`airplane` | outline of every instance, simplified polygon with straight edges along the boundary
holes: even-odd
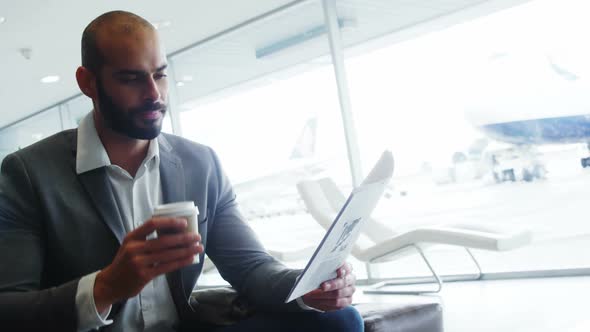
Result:
[[[325,137],[320,137],[318,129],[322,125],[323,136],[332,134],[326,122],[332,120],[318,116],[312,116],[306,120],[286,162],[281,165],[273,167],[274,171],[269,173],[263,170],[247,179],[240,179],[232,184],[243,214],[247,220],[273,218],[279,216],[290,216],[307,213],[305,206],[296,189],[297,182],[308,179],[330,176],[344,183],[348,182],[348,163],[345,156],[338,153],[334,154],[334,148],[327,143]],[[403,196],[406,192],[396,189],[391,184],[386,187],[383,197],[388,200],[396,194]]]
[[[466,153],[454,153],[453,166],[442,174],[433,175],[437,184],[460,182],[461,178],[480,179],[487,173],[491,173],[496,182],[523,180],[528,181],[544,178],[547,172],[537,147],[543,145],[582,143],[590,149],[590,104],[585,98],[588,82],[582,74],[573,71],[556,61],[554,56],[500,53],[490,56],[488,68],[481,74],[482,81],[491,82],[482,92],[471,97],[478,103],[466,108],[465,119],[481,131],[486,137],[473,142]],[[318,117],[312,117],[305,122],[288,161],[271,173],[259,174],[233,184],[247,218],[268,218],[279,215],[291,215],[305,212],[302,201],[293,201],[295,184],[299,180],[318,176],[335,167],[328,167],[326,158],[318,159],[317,147]],[[590,156],[586,155],[581,160],[582,167],[590,167]],[[281,183],[282,192],[276,192],[277,183]],[[549,94],[539,94],[539,89],[548,90]],[[268,192],[273,192],[271,204]],[[570,101],[571,105],[564,105],[564,100]],[[391,197],[391,189],[385,194]]]
[[[580,159],[581,166],[585,168],[590,167],[590,102],[586,96],[590,85],[587,77],[559,63],[550,55],[542,56],[527,54],[502,54],[490,57],[489,67],[481,75],[481,80],[487,84],[472,98],[477,103],[465,110],[465,118],[489,138],[497,142],[483,152],[487,161],[492,166],[496,182],[521,180],[529,181],[544,177],[546,171],[536,148],[544,145],[567,144],[583,144],[586,148],[586,153]]]

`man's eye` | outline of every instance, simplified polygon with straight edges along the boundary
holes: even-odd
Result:
[[[164,73],[157,73],[159,74],[155,74],[154,78],[158,80],[159,79],[165,78],[168,76]]]
[[[140,79],[136,76],[122,76],[124,77],[120,77],[120,81],[124,83],[130,83],[138,81]]]

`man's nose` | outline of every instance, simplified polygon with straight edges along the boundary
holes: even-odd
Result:
[[[153,77],[148,77],[145,88],[144,95],[144,99],[152,101],[156,101],[160,99],[161,95],[158,85],[156,81]]]

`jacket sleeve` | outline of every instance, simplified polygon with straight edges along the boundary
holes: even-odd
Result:
[[[208,234],[206,252],[218,269],[222,277],[226,280],[240,293],[256,306],[266,311],[304,311],[294,300],[289,304],[284,303],[290,290],[301,271],[287,268],[268,254],[253,231],[246,223],[244,218],[239,211],[234,192],[228,179],[222,170],[216,155],[210,150],[215,164],[216,176],[212,185],[217,188],[215,210],[212,214],[213,219],[210,223],[211,227]]]
[[[0,175],[0,325],[2,330],[9,325],[17,330],[76,331],[77,322],[75,303],[78,279],[52,288],[41,289],[45,247],[43,221],[41,205],[24,163],[17,154],[11,154],[3,160]]]

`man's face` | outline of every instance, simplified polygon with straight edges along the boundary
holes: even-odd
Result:
[[[99,113],[102,117],[105,126],[118,133],[136,139],[153,139],[159,135],[166,110],[167,85],[165,57],[160,47],[155,33],[148,31],[139,31],[134,35],[110,39],[103,50],[106,62],[96,76],[97,100]]]
[[[100,107],[100,112],[106,125],[115,132],[136,139],[152,139],[158,136],[161,130],[162,124],[162,120],[166,112],[166,105],[160,102],[147,101],[142,105],[135,107],[126,108],[122,105],[118,105],[106,92],[101,79],[97,78],[97,86],[98,100]]]

